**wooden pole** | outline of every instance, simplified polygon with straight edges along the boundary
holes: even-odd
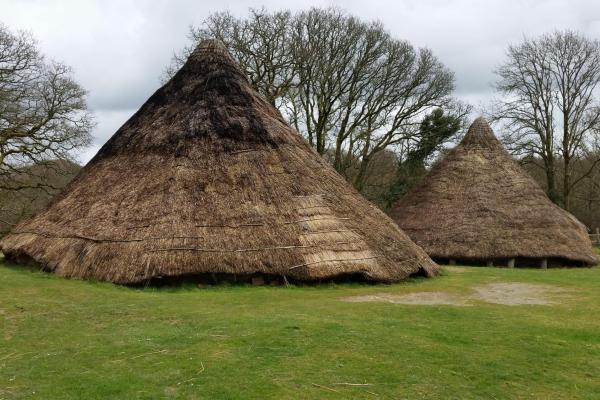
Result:
[[[543,269],[547,269],[548,264],[548,260],[545,258],[541,260],[540,267]]]
[[[508,260],[507,265],[508,268],[514,268],[515,264],[515,260],[516,259],[512,258]]]

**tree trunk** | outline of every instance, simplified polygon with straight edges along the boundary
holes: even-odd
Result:
[[[571,173],[570,168],[571,154],[569,148],[571,145],[571,133],[569,129],[569,112],[566,108],[563,112],[563,160],[564,166],[563,177],[563,205],[566,210],[570,212],[570,178]],[[563,95],[563,104],[567,103]]]
[[[564,160],[563,186],[563,205],[566,211],[571,211],[571,192],[570,188],[571,182],[570,161],[570,156],[566,154],[563,156]]]
[[[551,155],[545,163],[547,187],[547,194],[552,202],[557,203],[558,198],[556,188],[556,181],[554,161],[554,157]]]
[[[343,140],[344,139],[339,136],[337,137],[336,143],[334,159],[334,167],[338,173],[343,174],[342,157],[342,150]]]
[[[326,133],[322,127],[322,121],[319,121],[319,122],[315,128],[316,134],[316,138],[317,146],[316,148],[318,153],[322,155],[325,153],[326,141]]]
[[[360,164],[359,169],[354,181],[354,185],[356,189],[360,192],[362,192],[364,185],[364,181],[367,169],[370,159],[371,155],[369,154],[370,146],[370,139],[368,135],[362,152],[362,159]]]
[[[367,158],[363,158],[359,168],[359,170],[355,178],[354,187],[361,193],[364,187],[364,182],[367,169],[370,160],[367,156]]]
[[[348,144],[348,149],[347,147],[345,158],[344,156],[342,160],[341,171],[340,173],[349,181],[347,173],[352,163],[353,159],[353,151],[355,142],[353,138],[351,137]]]

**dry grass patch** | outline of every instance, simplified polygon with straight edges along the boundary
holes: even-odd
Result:
[[[511,282],[499,282],[473,287],[471,292],[461,294],[439,291],[416,292],[404,294],[380,293],[347,297],[341,300],[349,302],[385,302],[397,304],[416,305],[444,305],[463,306],[470,305],[475,301],[480,301],[488,303],[506,305],[551,305],[561,303],[565,298],[556,297],[565,294],[567,290],[557,286]]]
[[[370,295],[357,296],[347,297],[342,300],[352,302],[387,302],[397,304],[420,305],[451,305],[462,306],[467,305],[467,299],[458,295],[445,292],[417,292],[401,295],[385,293],[381,293]]]
[[[536,284],[518,283],[493,283],[481,286],[475,287],[476,298],[482,301],[490,303],[508,305],[550,305],[558,303],[557,295],[563,294],[567,291],[563,288],[556,286]]]

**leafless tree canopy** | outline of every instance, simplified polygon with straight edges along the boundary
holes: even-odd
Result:
[[[454,86],[454,75],[427,49],[416,49],[407,42],[392,38],[379,22],[366,23],[335,9],[313,9],[297,13],[252,10],[247,18],[237,18],[227,12],[211,14],[201,27],[191,28],[192,46],[182,54],[176,56],[167,76],[177,67],[199,40],[216,37],[226,43],[245,71],[252,84],[271,104],[275,105],[294,127],[305,136],[318,152],[330,158],[335,168],[353,182],[358,189],[362,188],[369,164],[375,155],[385,149],[393,149],[400,153],[418,141],[419,123],[426,113],[437,107],[444,107],[463,117],[469,108],[452,100],[451,96]],[[356,160],[360,161],[357,172],[355,166]]]
[[[508,47],[506,62],[497,71],[498,78],[497,90],[506,97],[497,103],[494,112],[494,117],[504,121],[510,134],[508,138],[513,152],[540,160],[546,177],[546,186],[550,197],[555,201],[562,200],[565,209],[571,209],[572,190],[591,173],[600,161],[592,162],[586,170],[574,172],[574,161],[589,157],[600,134],[600,106],[598,102],[598,89],[600,85],[600,42],[591,40],[571,31],[555,32],[536,39],[525,39],[522,43]],[[558,193],[557,175],[561,172],[562,197]]]
[[[33,170],[26,167],[48,159],[69,159],[72,150],[88,144],[90,140],[90,131],[93,125],[92,117],[87,111],[85,90],[73,80],[70,68],[58,62],[46,60],[38,51],[37,44],[30,34],[23,32],[12,32],[0,24],[0,190],[19,190],[31,187],[29,172]],[[38,180],[36,186],[45,185]]]

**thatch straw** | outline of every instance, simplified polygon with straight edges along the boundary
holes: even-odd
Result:
[[[414,274],[433,275],[438,267],[391,220],[357,193],[283,120],[278,112],[254,91],[220,41],[205,41],[196,49],[178,73],[152,96],[114,135],[83,170],[46,210],[22,224],[0,242],[1,250],[12,260],[28,258],[65,277],[90,278],[125,284],[140,283],[156,277],[173,277],[200,274],[271,275],[309,281],[357,274],[371,281],[394,282]]]
[[[461,143],[433,168],[424,181],[397,202],[390,214],[403,230],[433,258],[442,262],[455,260],[488,261],[496,264],[526,261],[549,259],[558,263],[595,265],[597,261],[585,228],[576,218],[551,202],[540,187],[512,158],[497,139],[486,121],[479,117],[473,123]]]

